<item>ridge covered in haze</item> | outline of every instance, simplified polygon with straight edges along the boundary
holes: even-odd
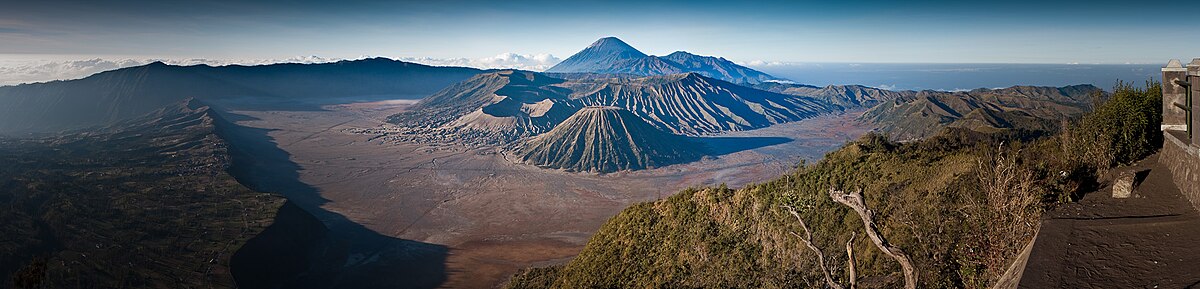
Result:
[[[478,69],[455,67],[436,67],[382,58],[315,64],[280,64],[247,66],[235,65],[214,67],[205,65],[181,66],[170,65],[160,62],[103,72],[81,79],[0,87],[0,134],[35,133],[105,124],[137,116],[189,97],[205,100],[243,98],[248,97],[271,101],[328,100],[349,97],[366,97],[419,98],[479,73]]]

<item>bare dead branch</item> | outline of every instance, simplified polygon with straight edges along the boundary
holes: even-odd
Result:
[[[880,250],[900,263],[905,280],[905,289],[916,289],[917,278],[915,269],[911,262],[910,258],[900,249],[892,246],[879,234],[878,229],[874,221],[873,216],[874,212],[867,208],[861,194],[861,189],[848,194],[831,188],[829,194],[832,199],[851,208],[857,213],[864,224],[865,230],[869,238]]]
[[[787,210],[788,213],[795,217],[804,231],[804,235],[802,236],[793,232],[788,232],[800,239],[808,248],[815,252],[818,258],[818,263],[823,274],[827,285],[831,288],[836,289],[841,289],[845,288],[838,284],[832,279],[831,272],[825,262],[825,258],[822,251],[812,243],[811,236],[811,232],[802,218],[794,208],[790,206],[784,205],[782,207]]]
[[[857,278],[856,267],[853,251],[852,245],[856,236],[856,232],[852,232],[850,239],[846,242],[847,263],[849,279],[849,289],[856,289],[856,283]]]

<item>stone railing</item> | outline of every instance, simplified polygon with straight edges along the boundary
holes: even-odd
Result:
[[[1200,210],[1200,150],[1193,146],[1188,145],[1185,132],[1167,130],[1163,132],[1164,136],[1163,148],[1160,154],[1160,162],[1166,165],[1172,174],[1174,183],[1181,191],[1181,192],[1197,210]]]

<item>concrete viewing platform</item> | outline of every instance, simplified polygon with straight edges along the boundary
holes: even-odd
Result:
[[[1182,176],[1172,174],[1183,166],[1200,166],[1200,158],[1179,156],[1180,152],[1188,153],[1188,146],[1178,147],[1178,141],[1172,143],[1173,136],[1167,133],[1163,150],[1131,166],[1118,168],[1112,175],[1136,174],[1133,193],[1128,198],[1113,198],[1111,181],[1095,192],[1085,195],[1080,201],[1064,205],[1054,210],[1046,212],[1017,287],[1022,288],[1189,288],[1200,287],[1200,214],[1178,185]]]

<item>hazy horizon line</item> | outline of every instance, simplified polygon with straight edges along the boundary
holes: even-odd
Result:
[[[191,56],[133,55],[111,54],[52,54],[30,53],[0,53],[0,65],[5,61],[54,61],[58,62],[73,61],[86,61],[98,59],[107,60],[204,60],[232,62],[237,61],[270,60],[286,60],[300,58],[322,58],[335,62],[343,60],[357,60],[373,58],[385,58],[404,61],[411,59],[474,59],[493,58],[497,56],[513,54],[526,56],[539,55],[560,56],[549,53],[533,53],[507,52],[488,57],[447,57],[378,55],[364,54],[351,57],[331,56],[327,57],[317,54],[284,56],[280,57],[213,57]],[[1200,59],[1200,56],[1185,56],[1165,59],[1160,62],[1134,62],[1130,61],[1098,62],[1075,61],[1057,62],[987,61],[916,61],[908,60],[886,61],[814,60],[769,60],[757,59],[746,61],[735,60],[718,55],[711,55],[692,53],[697,55],[723,58],[743,66],[763,66],[775,64],[791,65],[796,64],[822,64],[826,63],[841,64],[853,64],[857,63],[868,64],[1055,64],[1070,65],[1077,64],[1100,65],[1120,65],[1165,64],[1172,59],[1177,59],[1185,63],[1195,59]],[[647,55],[660,56],[664,55],[647,53]],[[64,57],[45,57],[47,56],[66,56]],[[756,61],[765,64],[755,64]],[[280,63],[292,63],[290,62],[276,62]],[[689,52],[685,50],[678,50],[684,52]]]
[[[323,57],[315,55],[264,59],[225,59],[190,57],[147,57],[141,58],[74,55],[76,59],[49,59],[34,57],[16,59],[0,53],[0,86],[40,83],[61,80],[81,79],[95,74],[124,68],[140,66],[155,62],[162,62],[170,65],[183,66],[203,65],[218,67],[235,65],[250,66],[282,64],[316,64],[379,58],[440,67],[465,67],[488,70],[510,69],[543,72],[563,59],[549,54],[532,54],[504,53],[493,57],[475,58],[400,57],[380,55],[361,55],[357,57]],[[816,69],[832,66],[849,69],[855,67],[919,65],[939,66],[1000,65],[1067,66],[1129,66],[1165,65],[1168,60],[1157,63],[1047,63],[1025,62],[854,62],[844,61],[755,61],[733,61],[737,64],[760,70],[798,69],[811,68]],[[782,75],[776,77],[789,78]]]

